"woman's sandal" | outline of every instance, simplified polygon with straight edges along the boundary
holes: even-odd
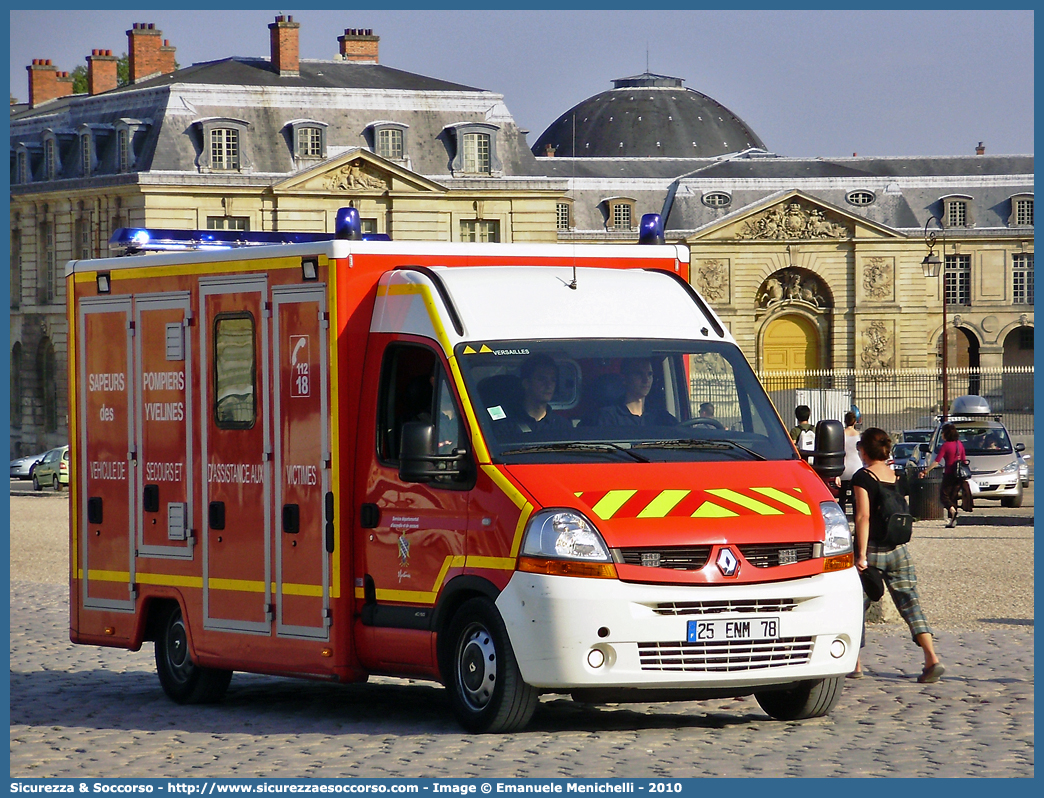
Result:
[[[930,666],[924,668],[917,679],[917,683],[933,683],[937,681],[944,675],[945,668],[940,661]]]

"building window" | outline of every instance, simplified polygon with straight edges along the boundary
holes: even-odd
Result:
[[[54,301],[56,290],[56,257],[54,235],[54,225],[46,222],[40,225],[41,258],[40,262],[42,269],[39,275],[38,296],[39,304],[50,304]]]
[[[29,156],[27,151],[21,149],[17,155],[17,181],[22,184],[26,184],[30,182]]]
[[[360,230],[363,235],[374,235],[378,233],[377,219],[373,218],[360,218]]]
[[[231,128],[215,128],[210,131],[210,147],[211,167],[216,170],[236,170],[240,169],[239,140],[238,130]]]
[[[81,169],[83,177],[89,177],[92,172],[92,158],[91,135],[83,135],[80,137],[81,149]]]
[[[731,204],[731,197],[728,193],[722,192],[710,192],[703,195],[702,200],[703,204],[709,207],[716,208],[725,207]]]
[[[970,287],[971,255],[947,255],[945,259],[945,300],[947,305],[970,305]]]
[[[376,154],[383,158],[393,160],[401,160],[403,157],[403,130],[396,128],[384,128],[376,130]]]
[[[571,220],[571,204],[567,202],[560,202],[556,204],[556,228],[559,230],[567,230],[572,227]]]
[[[461,242],[495,243],[500,241],[500,235],[499,220],[461,220],[460,238]]]
[[[11,356],[10,393],[10,423],[12,428],[20,429],[22,425],[21,403],[22,381],[21,375],[22,367],[22,343],[16,342],[12,348]]]
[[[1034,305],[1034,256],[1032,252],[1027,254],[1017,254],[1013,256],[1013,303]]]
[[[305,158],[322,158],[324,153],[324,131],[321,127],[308,126],[304,126],[297,129],[297,145],[296,152],[298,157]]]
[[[92,251],[91,244],[91,231],[89,218],[79,218],[74,222],[73,241],[73,257],[80,259],[87,259],[91,258]]]
[[[219,216],[209,216],[207,219],[207,229],[212,230],[220,230],[249,231],[249,217]]]
[[[130,132],[126,129],[122,129],[118,131],[118,168],[120,172],[125,172],[130,171],[131,167],[130,144]]]
[[[463,171],[467,173],[480,174],[488,174],[490,170],[490,136],[482,133],[465,133],[463,137]]]
[[[953,200],[948,203],[947,214],[947,226],[952,227],[958,227],[967,226],[967,202],[962,200]]]
[[[253,427],[256,419],[256,379],[254,318],[249,314],[220,314],[215,321],[214,350],[214,416],[217,426],[222,429],[248,429]]]
[[[17,230],[11,231],[10,246],[10,308],[17,308],[20,306],[21,293],[21,273],[22,269],[21,246],[21,231]]]
[[[873,192],[866,190],[857,190],[849,193],[846,198],[849,203],[856,206],[867,206],[873,204],[876,198]]]
[[[45,433],[56,432],[58,424],[56,372],[54,347],[48,337],[41,340],[37,354],[37,377],[41,392],[40,396],[43,414],[43,429]]]
[[[55,180],[57,176],[57,143],[55,139],[49,138],[44,141],[45,179],[48,180]]]
[[[1019,226],[1033,226],[1033,198],[1027,199],[1018,199],[1014,201],[1015,205],[1015,224]]]

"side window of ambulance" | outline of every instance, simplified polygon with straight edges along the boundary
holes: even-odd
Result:
[[[464,436],[460,411],[445,372],[440,366],[437,381],[438,386],[436,413],[434,418],[437,447],[437,454],[444,455],[452,453],[454,449],[463,448]]]
[[[432,424],[433,414],[434,377],[438,360],[434,351],[424,346],[395,344],[388,347],[383,358],[380,387],[377,449],[380,460],[393,464],[398,462],[402,425],[408,421],[421,421]]]
[[[215,421],[220,429],[248,429],[253,427],[256,419],[257,399],[255,357],[255,328],[253,316],[248,313],[236,314],[220,314],[215,318],[214,341],[214,373]]]

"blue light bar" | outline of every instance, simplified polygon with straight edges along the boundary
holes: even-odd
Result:
[[[665,239],[662,219],[660,214],[652,213],[642,215],[640,226],[639,244],[661,244],[665,243]]]

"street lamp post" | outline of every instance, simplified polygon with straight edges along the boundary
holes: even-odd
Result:
[[[924,276],[933,278],[941,276],[942,312],[942,332],[941,336],[942,354],[942,419],[944,423],[947,419],[948,411],[948,389],[947,368],[948,364],[947,327],[947,304],[944,263],[946,242],[945,229],[940,221],[933,216],[926,221],[924,232],[925,243],[928,248],[928,253],[921,263]],[[932,221],[936,221],[939,226],[943,239],[942,243],[943,259],[934,254],[938,233],[934,230],[929,231],[928,227]]]

